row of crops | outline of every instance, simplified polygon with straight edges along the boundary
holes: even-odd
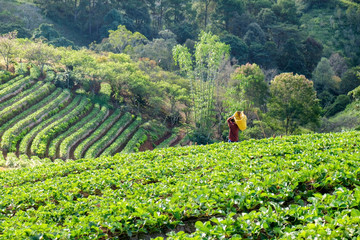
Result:
[[[80,158],[85,156],[90,157],[96,157],[104,153],[111,155],[121,151],[130,152],[136,151],[142,141],[146,140],[145,132],[141,126],[142,120],[126,112],[114,111],[105,106],[94,104],[85,96],[75,95],[67,90],[55,87],[52,83],[40,81],[29,76],[19,75],[0,84],[0,148],[10,160],[5,162],[14,162],[14,152],[22,166],[26,156],[37,156],[41,158],[58,159]],[[6,164],[7,167],[14,164]]]
[[[60,161],[55,163],[41,165],[35,168],[26,168],[0,174],[0,239],[144,239],[149,238],[166,239],[360,239],[360,146],[360,132],[354,131],[331,134],[319,134],[245,141],[240,143],[221,143],[203,146],[191,146],[180,148],[157,149],[144,152],[78,160],[65,163]]]

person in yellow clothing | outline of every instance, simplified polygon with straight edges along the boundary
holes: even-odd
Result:
[[[239,137],[238,136],[239,130],[244,131],[246,128],[246,122],[247,118],[243,111],[238,111],[234,113],[234,115],[228,118],[227,121],[229,128],[229,133],[228,142],[237,142],[239,141]]]

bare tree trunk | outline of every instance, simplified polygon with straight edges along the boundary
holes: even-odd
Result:
[[[208,22],[208,9],[210,2],[210,0],[205,0],[205,17],[204,22],[205,20],[204,24],[205,22],[205,30],[206,30]]]

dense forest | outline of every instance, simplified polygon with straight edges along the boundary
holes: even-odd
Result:
[[[24,67],[37,66],[42,78],[46,78],[63,88],[67,88],[90,97],[96,102],[109,103],[113,106],[142,116],[149,121],[148,130],[155,140],[165,134],[164,125],[171,129],[186,129],[189,139],[200,144],[226,139],[228,129],[225,121],[235,110],[244,110],[248,117],[248,128],[241,138],[260,138],[284,134],[295,134],[313,131],[335,131],[344,128],[357,128],[360,123],[351,112],[334,122],[330,118],[350,105],[354,111],[359,111],[360,59],[360,1],[356,0],[255,0],[125,0],[118,1],[54,0],[12,1],[0,0],[0,52],[2,59],[2,68],[11,72],[22,71]]]

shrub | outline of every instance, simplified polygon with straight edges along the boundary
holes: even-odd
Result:
[[[8,71],[0,71],[0,84],[1,84],[11,79],[12,75],[12,73]]]
[[[39,79],[40,75],[41,77],[41,72],[39,68],[36,66],[32,66],[30,69],[30,76],[31,78],[36,80]]]
[[[206,129],[199,128],[197,129],[196,129],[192,132],[189,135],[189,139],[193,142],[199,145],[202,145],[209,144],[213,143],[212,136],[211,132],[204,130]]]
[[[329,117],[334,115],[339,112],[344,110],[349,103],[351,103],[351,100],[349,96],[345,95],[339,95],[334,102],[334,103],[325,109],[325,117]]]
[[[27,64],[25,63],[17,63],[15,66],[15,74],[18,75],[27,75],[29,70],[28,69]]]

